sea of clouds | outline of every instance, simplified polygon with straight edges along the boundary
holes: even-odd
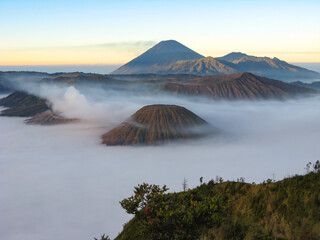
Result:
[[[14,118],[0,117],[0,231],[2,240],[45,240],[68,239],[87,240],[105,233],[113,238],[122,230],[122,225],[131,218],[120,206],[119,201],[131,194],[134,186],[144,182],[168,186],[171,191],[181,191],[183,179],[187,179],[189,188],[199,186],[199,178],[203,176],[205,183],[218,175],[228,180],[234,180],[243,176],[247,182],[260,182],[268,178],[281,179],[290,175],[304,173],[304,167],[309,160],[313,162],[320,158],[319,142],[320,138],[320,97],[312,97],[281,101],[215,101],[204,99],[195,99],[158,95],[138,95],[87,87],[56,87],[52,86],[29,90],[40,96],[45,97],[50,101],[54,110],[67,117],[83,119],[79,122],[56,126],[47,126],[25,125],[22,118]],[[186,107],[220,130],[221,134],[212,138],[160,146],[136,147],[108,147],[101,144],[101,135],[111,129],[143,106],[156,103],[167,104],[175,104]]]

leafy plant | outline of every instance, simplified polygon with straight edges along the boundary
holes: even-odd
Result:
[[[161,240],[177,239],[191,240],[199,238],[203,229],[207,229],[215,225],[219,225],[222,219],[222,213],[224,209],[222,201],[219,197],[202,196],[198,190],[184,192],[177,194],[163,194],[168,190],[165,186],[161,188],[156,185],[144,184],[135,187],[134,195],[120,202],[122,207],[129,213],[134,214],[138,218],[142,225],[142,232],[144,236],[144,239]]]

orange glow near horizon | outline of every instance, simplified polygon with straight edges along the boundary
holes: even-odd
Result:
[[[60,65],[123,65],[131,60],[137,56],[133,56],[132,58],[125,57],[127,58],[122,58],[116,57],[112,59],[108,59],[96,58],[97,59],[87,58],[78,59],[75,57],[69,57],[67,56],[63,58],[51,57],[50,55],[47,59],[45,56],[41,57],[33,58],[29,56],[23,56],[19,55],[19,57],[11,56],[4,61],[4,59],[0,59],[0,66],[32,66],[37,65],[37,66]],[[305,54],[301,54],[293,56],[287,54],[279,53],[275,55],[271,55],[267,53],[263,54],[259,54],[247,53],[249,55],[260,56],[260,57],[264,56],[272,58],[276,57],[280,59],[289,63],[320,63],[320,54],[315,54],[311,55]]]
[[[26,66],[39,65],[37,66],[46,65],[121,65],[126,63],[138,56],[150,48],[150,46],[146,46],[138,48],[132,47],[130,49],[98,47],[100,46],[92,47],[64,47],[17,49],[0,49],[0,65],[5,66]],[[287,62],[297,62],[304,63],[311,62],[320,63],[320,52],[282,52],[270,51],[266,52],[262,51],[248,51],[244,50],[240,51],[249,55],[260,56],[266,56],[271,58],[276,57]],[[198,46],[191,46],[190,48],[203,55],[206,56],[218,57],[223,56],[231,52],[223,49],[208,49],[208,51],[203,51],[206,49],[196,49]]]

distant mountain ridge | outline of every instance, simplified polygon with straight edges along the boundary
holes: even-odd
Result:
[[[301,67],[290,64],[277,58],[261,57],[252,56],[242,53],[237,52],[233,52],[223,57],[216,58],[216,59],[232,68],[233,68],[240,72],[250,72],[258,75],[263,76],[279,79],[290,78],[320,78],[320,73],[315,72]]]
[[[64,84],[84,87],[88,84],[96,84],[100,87],[108,89],[115,89],[126,93],[147,95],[151,96],[155,94],[162,94],[163,90],[167,94],[175,94],[191,96],[208,97],[215,99],[235,100],[282,99],[292,98],[298,96],[307,96],[320,93],[316,87],[316,83],[311,85],[299,83],[295,84],[291,84],[281,81],[259,76],[252,73],[246,72],[227,74],[221,74],[215,71],[215,75],[203,76],[197,76],[189,74],[165,75],[143,74],[121,75],[101,75],[73,74],[43,79],[40,83],[53,84]],[[221,71],[225,69],[226,65],[216,65],[220,63],[213,58],[208,57],[203,59],[195,60],[179,61],[186,64],[186,68],[179,69],[180,72],[184,72],[194,61],[196,62],[194,69],[200,72],[205,71],[210,65],[214,65]],[[177,65],[174,64],[169,65],[173,68]],[[119,78],[123,80],[116,80]]]
[[[205,57],[197,53],[174,40],[160,42],[152,48],[113,72],[110,74],[189,74],[202,76],[206,76],[218,74],[226,74],[242,72],[250,72],[261,76],[283,80],[298,79],[311,79],[309,78],[320,79],[320,73],[290,64],[277,58],[261,57],[252,56],[239,52],[233,52],[222,57],[215,58],[211,57]]]
[[[313,82],[311,83],[306,83],[299,81],[294,82],[290,83],[290,84],[303,87],[315,89],[320,90],[320,81]]]
[[[162,86],[162,90],[184,95],[195,96],[207,96],[215,99],[236,100],[243,99],[247,100],[262,99],[282,99],[291,98],[298,95],[304,95],[320,93],[316,90],[293,85],[280,81],[258,76],[251,73],[243,72],[245,73],[239,73],[224,75],[218,75],[201,77],[180,83],[179,82],[173,83],[167,83]]]

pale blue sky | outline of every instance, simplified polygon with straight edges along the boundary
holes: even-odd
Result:
[[[184,0],[163,0],[159,1],[147,0],[119,0],[115,1],[103,0],[79,1],[71,0],[0,0],[0,51],[1,55],[0,64],[62,64],[81,63],[85,64],[100,63],[123,63],[152,46],[156,42],[167,39],[175,39],[202,54],[208,56],[220,56],[232,51],[240,51],[258,55],[276,56],[291,62],[320,62],[320,1],[302,1],[246,0],[242,1],[228,0],[221,1],[207,0],[192,1]]]

